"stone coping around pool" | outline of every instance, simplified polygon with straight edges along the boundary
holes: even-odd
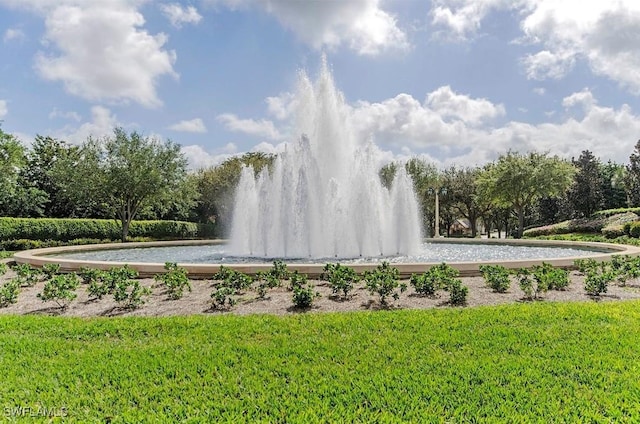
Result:
[[[589,258],[599,261],[607,261],[614,255],[640,256],[640,247],[609,243],[584,242],[526,239],[484,239],[439,238],[424,240],[433,243],[482,244],[498,244],[520,246],[536,246],[595,249],[600,251],[593,252],[593,254],[576,257],[518,260],[465,262],[452,262],[448,264],[460,271],[461,276],[480,276],[479,267],[484,264],[499,264],[511,269],[528,268],[545,262],[557,267],[569,269],[574,268],[574,260]],[[16,253],[13,258],[17,263],[28,264],[39,268],[46,264],[54,263],[59,264],[62,272],[72,272],[84,267],[106,270],[113,267],[127,265],[137,270],[141,277],[151,277],[165,272],[164,263],[134,263],[78,260],[53,256],[58,253],[68,253],[81,251],[110,250],[124,248],[157,247],[196,245],[223,244],[226,240],[185,240],[176,241],[120,243],[57,247],[29,250]],[[209,278],[220,269],[220,264],[203,264],[181,263],[179,265],[187,269],[191,278]],[[393,266],[398,268],[402,277],[408,277],[415,273],[422,273],[437,263],[394,263]],[[313,279],[322,275],[324,264],[288,264],[288,269],[306,274]],[[260,271],[266,271],[272,268],[272,264],[223,264],[238,271],[253,275]],[[378,264],[349,264],[358,272],[374,269]]]

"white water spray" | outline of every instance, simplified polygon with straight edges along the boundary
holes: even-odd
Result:
[[[313,84],[305,74],[301,73],[296,96],[297,112],[295,126],[299,139],[288,145],[286,151],[278,155],[271,171],[264,169],[256,179],[252,167],[244,167],[236,193],[229,251],[232,255],[274,258],[342,258],[409,255],[419,252],[421,240],[420,222],[417,202],[411,181],[403,167],[399,166],[390,191],[383,186],[379,177],[374,146],[356,140],[349,111],[340,92],[336,91],[331,74],[324,60],[319,79]]]

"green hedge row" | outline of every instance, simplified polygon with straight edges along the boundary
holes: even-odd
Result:
[[[64,242],[80,239],[118,240],[121,236],[121,227],[119,221],[98,219],[8,218],[0,218],[0,241],[23,240],[56,241]],[[190,222],[174,221],[132,221],[129,232],[129,238],[176,239],[187,239],[207,236],[212,230],[209,226]]]
[[[602,210],[594,213],[592,217],[609,217],[615,215],[622,214],[630,212],[640,215],[640,208],[638,207],[635,207],[631,208],[622,208]]]

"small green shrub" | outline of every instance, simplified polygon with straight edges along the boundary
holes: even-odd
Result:
[[[537,282],[539,288],[547,287],[545,291],[550,290],[563,290],[570,284],[568,271],[560,268],[554,268],[551,264],[543,262],[542,265],[537,265],[533,267],[533,277]]]
[[[323,279],[329,282],[333,294],[337,295],[342,292],[342,298],[344,299],[348,298],[349,294],[353,289],[355,284],[359,281],[359,276],[353,268],[336,263],[335,264],[327,263],[324,268]]]
[[[517,277],[518,277],[519,285],[521,289],[524,293],[526,299],[530,300],[534,300],[539,298],[542,293],[546,293],[548,291],[549,287],[540,282],[538,279],[534,278],[532,271],[524,268],[518,270]]]
[[[280,280],[285,280],[289,279],[291,272],[287,268],[287,264],[280,260],[273,261],[273,267],[269,272],[271,276]]]
[[[213,277],[214,280],[221,281],[224,286],[231,288],[238,294],[247,289],[251,286],[254,280],[251,276],[224,266],[221,266],[219,271]]]
[[[585,290],[589,295],[594,296],[599,296],[603,293],[607,293],[608,285],[615,278],[615,274],[612,270],[605,271],[601,271],[595,270],[586,274],[584,285]]]
[[[424,273],[420,275],[413,274],[410,279],[410,283],[419,294],[427,296],[434,296],[437,290],[444,289],[450,285],[453,279],[459,275],[458,271],[446,263],[441,263],[441,264],[433,266]]]
[[[4,263],[0,263],[0,276],[4,275],[8,270],[8,266]]]
[[[36,296],[44,302],[49,301],[55,301],[61,309],[65,309],[71,301],[73,301],[77,296],[75,291],[79,284],[78,276],[74,273],[68,273],[70,274],[56,275],[46,282],[41,293]]]
[[[295,306],[296,307],[302,309],[308,308],[312,306],[314,299],[320,296],[319,292],[314,292],[314,288],[306,285],[296,285],[293,290],[292,300]]]
[[[78,273],[82,284],[87,285],[91,284],[93,282],[100,280],[104,277],[105,272],[101,270],[93,268],[81,267]]]
[[[143,296],[148,296],[152,293],[150,288],[143,287],[138,280],[124,279],[117,281],[113,290],[113,299],[122,307],[128,309],[135,309],[141,306],[146,302],[143,298]]]
[[[6,307],[17,302],[18,297],[20,290],[21,284],[17,277],[6,282],[0,286],[0,307]]]
[[[167,271],[166,273],[155,276],[155,280],[164,284],[167,289],[168,299],[175,300],[182,298],[185,289],[191,292],[191,285],[188,276],[187,269],[180,267],[175,263],[167,262],[164,267]]]
[[[255,279],[258,283],[256,290],[260,299],[264,299],[268,290],[272,288],[278,287],[281,285],[281,281],[270,273],[268,272],[258,272]]]
[[[580,273],[585,274],[590,271],[600,266],[598,262],[595,260],[590,258],[586,258],[584,259],[578,259],[574,261],[574,265]]]
[[[20,282],[22,286],[32,286],[39,282],[41,277],[41,272],[37,269],[28,264],[17,264],[14,269]]]
[[[466,300],[468,292],[468,287],[463,285],[460,279],[452,279],[449,283],[446,289],[449,291],[450,297],[449,303],[452,305],[462,305],[466,304]]]
[[[238,301],[233,296],[237,293],[233,288],[226,286],[222,285],[218,285],[214,290],[211,295],[212,308],[217,309],[229,309],[235,305]]]
[[[507,268],[501,265],[481,265],[479,269],[485,280],[486,285],[491,288],[496,292],[501,293],[505,293],[509,288],[511,283],[510,278],[510,274]]]
[[[299,288],[307,284],[308,278],[306,274],[299,273],[297,270],[292,272],[289,275],[289,279],[290,283],[288,289],[293,292],[296,288]]]
[[[60,272],[60,265],[56,263],[50,263],[52,264],[47,264],[43,265],[42,270],[42,275],[43,273],[45,279],[50,279]]]
[[[363,277],[366,283],[366,286],[371,294],[378,294],[381,304],[386,305],[389,296],[398,301],[399,295],[397,292],[398,287],[402,293],[408,288],[406,284],[400,284],[399,279],[399,272],[397,268],[391,267],[389,263],[384,261],[372,271],[365,271]]]

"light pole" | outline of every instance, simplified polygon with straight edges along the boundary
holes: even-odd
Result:
[[[433,191],[435,191],[435,221],[434,238],[438,238],[440,237],[439,226],[439,188]]]

